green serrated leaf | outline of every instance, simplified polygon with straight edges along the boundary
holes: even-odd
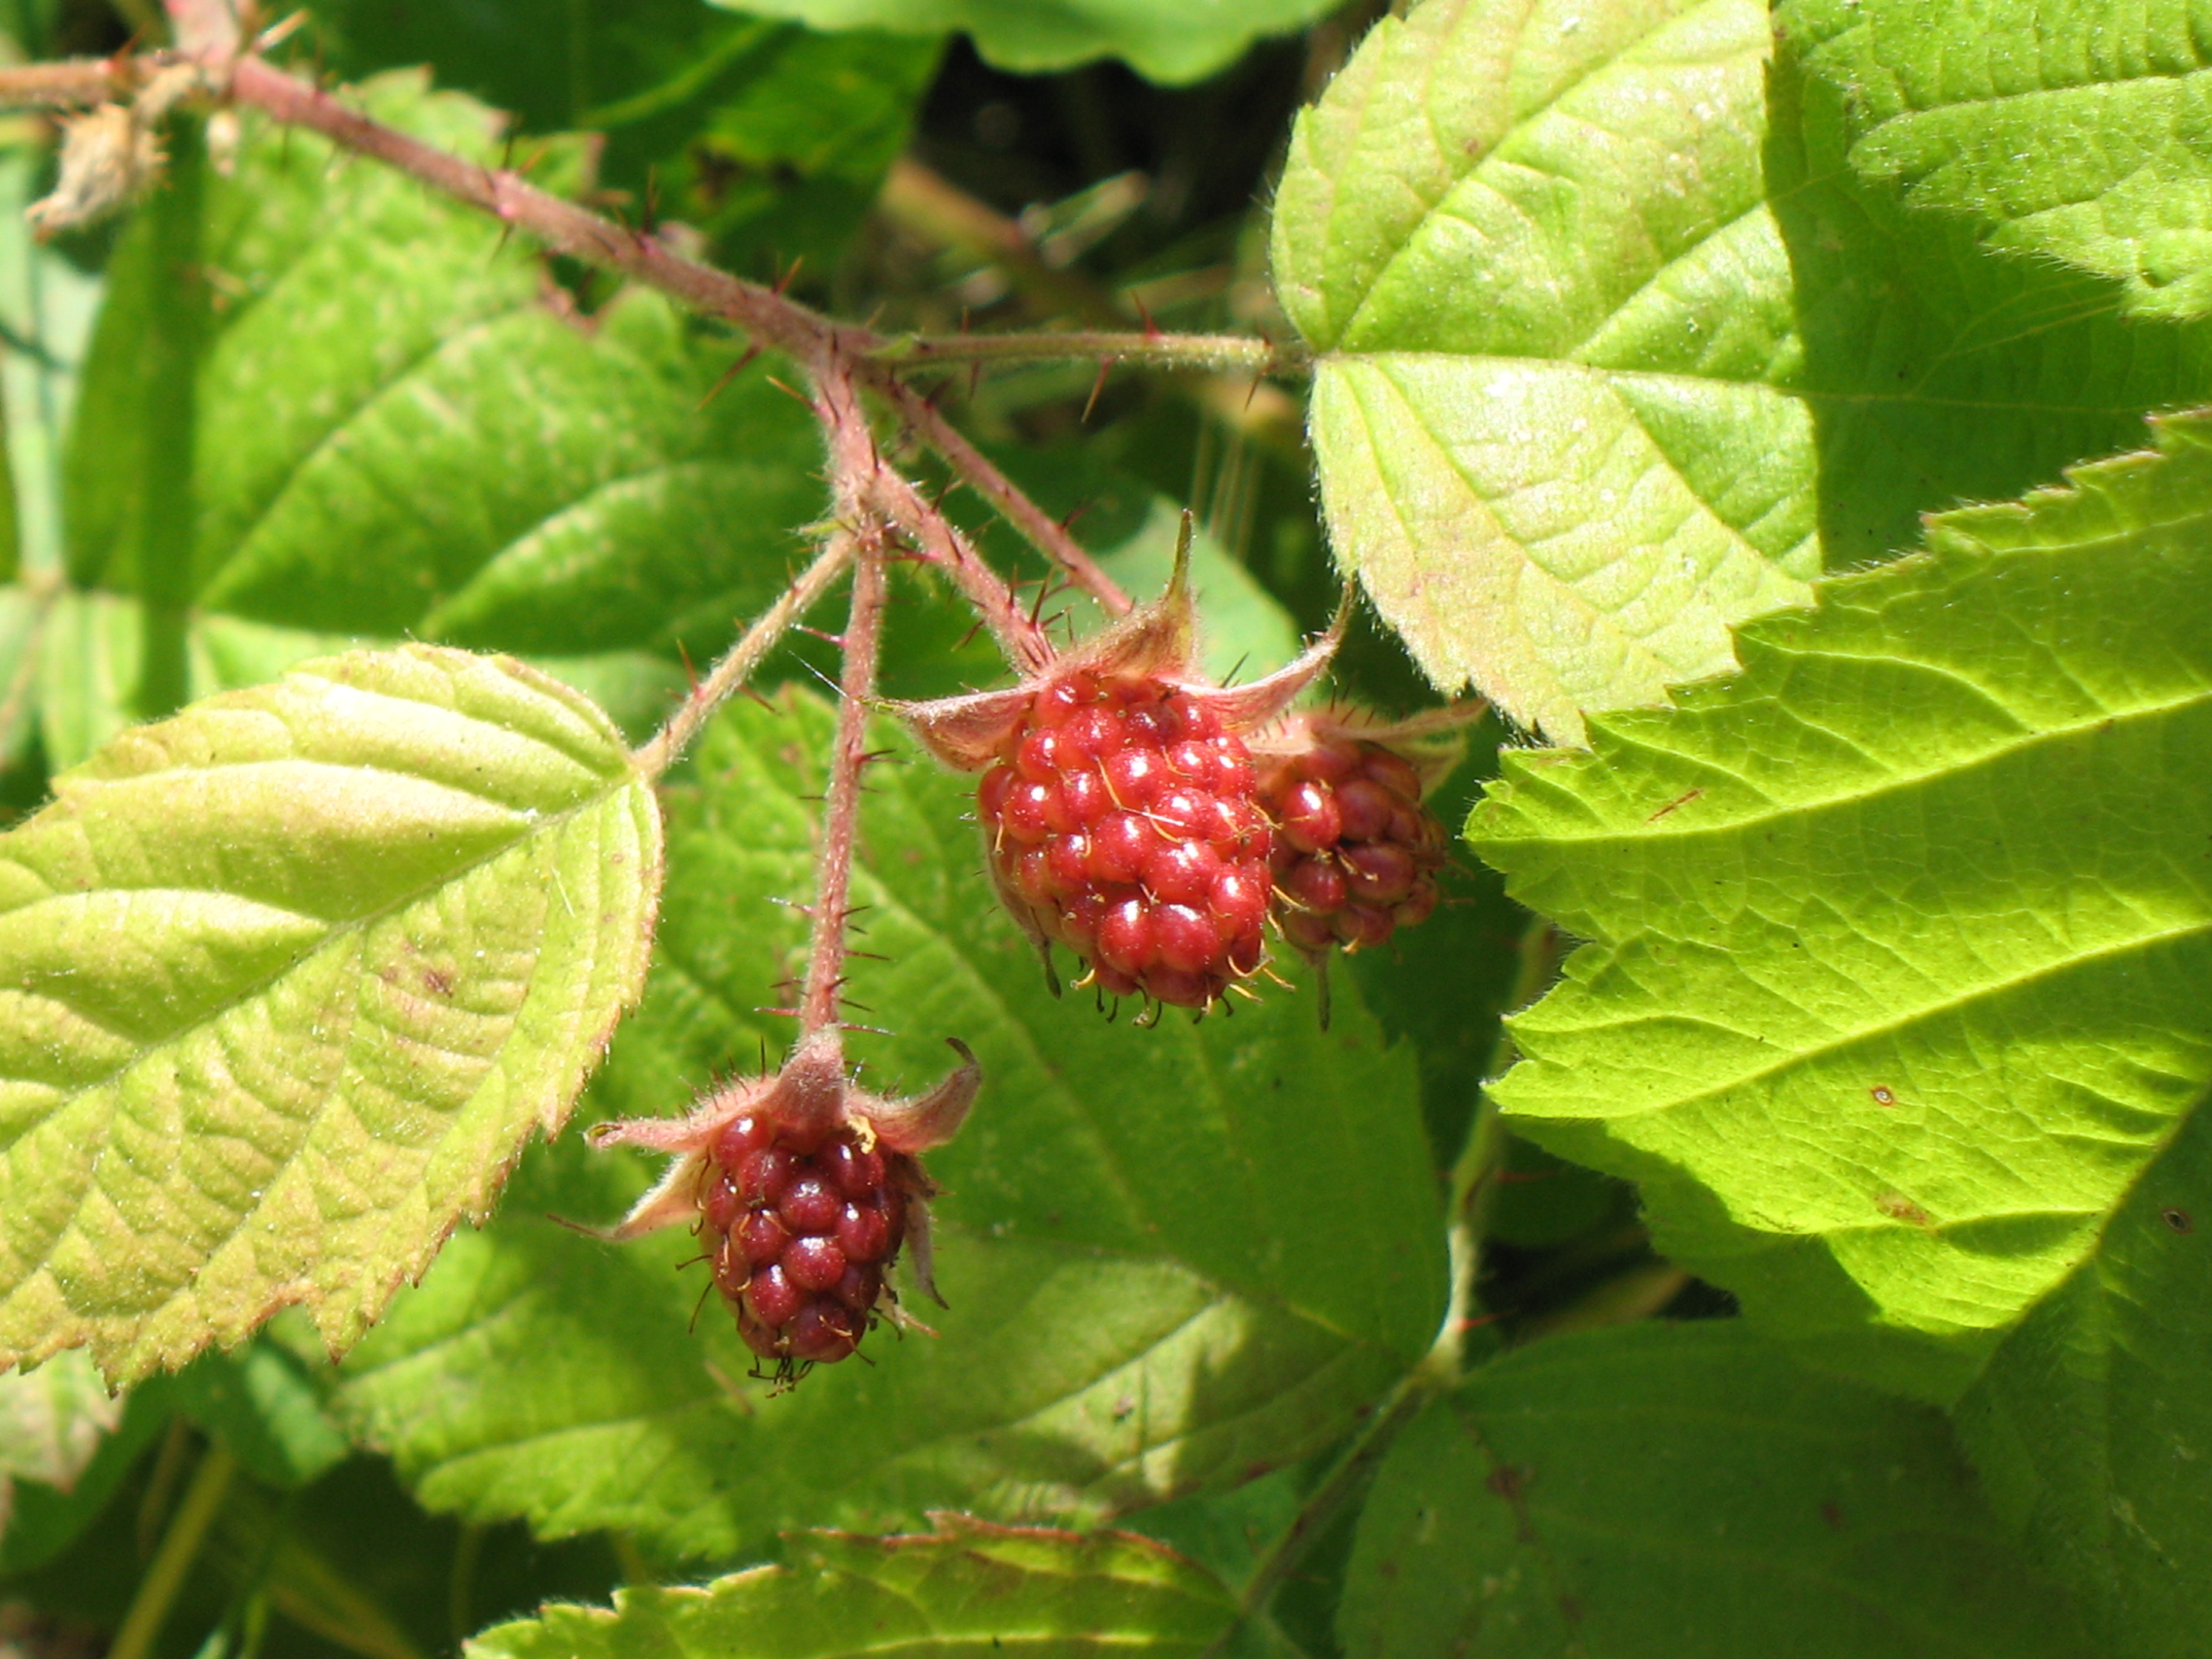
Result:
[[[304,1302],[333,1351],[351,1344],[403,1279],[419,1274],[458,1220],[480,1218],[531,1129],[556,1130],[642,976],[660,866],[658,810],[605,717],[582,698],[515,663],[422,647],[326,659],[270,686],[214,697],[160,725],[131,730],[55,783],[56,801],[0,841],[0,1354],[33,1359],[82,1343],[116,1381],[179,1364],[211,1341],[234,1345],[279,1305]]]
[[[773,1527],[829,1522],[879,1530],[952,1503],[1002,1518],[1097,1518],[1184,1492],[1228,1486],[1333,1441],[1426,1348],[1442,1304],[1443,1261],[1410,1054],[1383,1050],[1374,1025],[1347,994],[1324,1036],[1308,997],[1275,994],[1227,1018],[1108,1024],[1079,992],[1055,1003],[1028,945],[990,900],[972,821],[972,781],[941,773],[886,731],[904,763],[872,771],[854,900],[866,906],[850,995],[900,1035],[850,1039],[875,1086],[920,1087],[949,1067],[945,1036],[971,1043],[985,1071],[984,1093],[960,1139],[929,1160],[942,1185],[937,1279],[951,1307],[922,1310],[941,1340],[876,1334],[864,1362],[821,1368],[782,1396],[745,1380],[752,1362],[718,1306],[688,1330],[702,1280],[672,1270],[697,1247],[688,1237],[608,1247],[550,1225],[543,1215],[611,1219],[649,1178],[641,1164],[562,1148],[526,1166],[519,1194],[493,1230],[462,1241],[348,1364],[342,1396],[432,1505],[483,1519],[523,1513],[545,1534],[615,1525],[672,1554],[725,1559]],[[713,1075],[751,1065],[789,1030],[757,1012],[793,967],[805,920],[770,902],[809,891],[828,708],[793,692],[774,708],[739,705],[720,718],[699,756],[696,786],[672,793],[673,887],[647,1004],[625,1031],[599,1097],[630,1115],[675,1113]]]
[[[1899,183],[1913,204],[1970,216],[1989,248],[2064,262],[2121,283],[2126,307],[2140,318],[2191,319],[2212,313],[2212,55],[2184,6],[2118,7],[2090,0],[2033,7],[1997,0],[1797,0],[1779,9],[1778,23],[1804,46],[1808,66],[1843,89],[1850,112],[1849,161],[1863,178]]]
[[[2114,1651],[2166,1653],[2212,1616],[2201,1579],[2172,1565],[2212,1547],[2212,1514],[2186,1464],[2212,1441],[2212,1328],[2200,1316],[2198,1218],[2212,1212],[2203,1113],[2212,1050],[2201,991],[2212,926],[2203,868],[2212,836],[2212,659],[2203,647],[2212,422],[2195,416],[2160,422],[2158,450],[2076,470],[2067,488],[1934,520],[1929,555],[1826,587],[1820,612],[1747,629],[1741,679],[1685,694],[1683,712],[1596,722],[1595,757],[1519,757],[1470,831],[1525,899],[1599,943],[1571,962],[1567,985],[1515,1027],[1527,1060],[1500,1087],[1516,1127],[1566,1155],[1639,1180],[1661,1248],[1736,1292],[1765,1328],[1890,1386],[1954,1401],[1995,1498],[2100,1611]]]
[[[1311,428],[1334,547],[1437,684],[1474,684],[1521,723],[1578,742],[1586,712],[1662,702],[1668,684],[1727,669],[1732,623],[1806,599],[1808,580],[1905,544],[1920,512],[2015,494],[2079,457],[2132,442],[2140,415],[2212,391],[2212,336],[2168,330],[2151,349],[2118,321],[2112,285],[2048,265],[1980,254],[1972,227],[1917,214],[1850,178],[1838,95],[1771,49],[1767,10],[1755,0],[1559,0],[1524,9],[1435,0],[1379,27],[1296,131],[1274,218],[1275,276],[1284,306],[1317,352]]]
[[[1638,1326],[1538,1343],[1484,1368],[1407,1429],[1384,1464],[1362,1517],[1338,1626],[1345,1652],[1369,1659],[1407,1659],[1460,1651],[1519,1659],[1569,1652],[1603,1659],[1666,1654],[1671,1659],[1855,1659],[1889,1653],[1961,1659],[2084,1659],[2094,1652],[2071,1611],[2012,1553],[1969,1484],[1940,1414],[1801,1370],[1732,1321]]]
[[[2196,869],[2212,836],[2202,529],[2212,512],[2212,423],[2179,417],[2159,425],[2160,450],[2077,470],[2067,489],[1935,520],[1929,555],[1826,586],[1817,613],[1763,621],[1741,632],[1741,677],[1683,692],[1680,713],[1617,715],[1592,725],[1595,754],[1516,754],[1468,833],[1525,901],[1596,944],[1571,959],[1566,984],[1513,1025],[1524,1059],[1498,1089],[1516,1127],[1569,1158],[1642,1180],[1662,1249],[1739,1292],[1765,1324],[1893,1385],[1954,1399],[2027,1311],[2065,1283],[2212,1082],[2212,1036],[2193,987],[2206,966],[2206,888]]]
[[[794,20],[820,30],[877,28],[911,34],[965,32],[986,62],[1018,73],[1041,73],[1109,56],[1120,57],[1148,78],[1170,85],[1194,82],[1226,66],[1261,36],[1291,32],[1317,19],[1329,9],[1329,0],[1213,0],[1200,9],[1170,0],[1060,0],[1042,6],[1032,0],[711,0],[728,9]]]
[[[1197,1656],[1227,1629],[1236,1603],[1212,1576],[1152,1541],[1121,1533],[1090,1536],[1004,1528],[945,1515],[933,1534],[882,1538],[811,1534],[793,1540],[790,1565],[753,1568],[693,1589],[634,1588],[617,1592],[612,1609],[555,1605],[536,1618],[491,1628],[467,1644],[470,1659],[840,1659],[892,1650],[922,1659],[1008,1650],[1063,1659],[1110,1653]]]

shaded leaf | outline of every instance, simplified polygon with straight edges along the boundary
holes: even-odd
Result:
[[[234,178],[208,179],[204,246],[215,330],[198,379],[198,445],[184,514],[196,526],[186,687],[203,695],[250,671],[263,678],[337,644],[415,637],[518,652],[574,674],[631,726],[649,722],[684,684],[684,658],[707,662],[782,585],[818,501],[811,423],[756,369],[700,408],[738,348],[704,337],[658,295],[624,293],[586,319],[574,315],[526,246],[503,245],[500,227],[372,165],[337,167],[319,140],[251,125]],[[163,268],[149,219],[122,238],[71,442],[68,504],[76,578],[106,586],[82,602],[100,614],[142,587],[124,548],[134,476],[124,463],[152,446],[138,386]],[[47,670],[65,695],[47,730],[65,762],[106,740],[133,708],[143,665],[106,636],[104,653],[68,649]],[[464,154],[497,159],[496,118],[463,98],[426,95],[419,75],[383,76],[359,93],[371,112]],[[574,147],[556,145],[538,181],[558,183]]]
[[[872,772],[854,900],[867,906],[850,995],[899,1036],[851,1039],[874,1088],[919,1087],[947,1068],[944,1036],[974,1046],[985,1088],[962,1138],[929,1160],[942,1185],[937,1279],[951,1308],[923,1310],[941,1340],[876,1333],[862,1362],[820,1368],[781,1396],[745,1380],[752,1362],[718,1305],[686,1329],[704,1281],[672,1270],[697,1247],[682,1237],[611,1247],[556,1229],[543,1213],[610,1220],[649,1178],[641,1164],[562,1147],[526,1164],[507,1214],[482,1237],[464,1239],[346,1365],[343,1398],[432,1505],[483,1518],[523,1513],[548,1534],[617,1525],[672,1553],[726,1558],[772,1527],[830,1522],[880,1531],[951,1502],[1000,1517],[1097,1518],[1181,1492],[1228,1486],[1334,1440],[1428,1344],[1443,1297],[1441,1244],[1409,1054],[1382,1052],[1372,1024],[1347,996],[1325,1036],[1307,997],[1276,994],[1228,1018],[1107,1024],[1079,993],[1055,1004],[1028,945],[988,897],[967,781],[938,772],[899,743],[905,763]],[[696,787],[672,794],[673,876],[652,987],[597,1093],[622,1115],[674,1114],[715,1073],[745,1067],[789,1031],[754,1012],[794,968],[805,921],[770,901],[808,892],[827,708],[790,693],[774,708],[739,705],[720,718],[698,757]]]
[[[1990,248],[2036,258],[2055,258],[2121,283],[2127,308],[2143,318],[2192,319],[2212,312],[2212,150],[2205,120],[2212,104],[2212,57],[2185,9],[2077,5],[2029,7],[1999,0],[1798,0],[1780,9],[1780,23],[1804,46],[1808,66],[1844,90],[1850,113],[1848,159],[1862,177],[1899,183],[1912,204],[1969,216]]]
[[[2206,848],[2212,845],[2212,659],[2204,649],[2205,520],[2212,513],[2212,422],[2179,417],[2159,426],[2160,450],[2076,470],[2068,488],[1935,520],[1929,555],[1826,586],[1818,613],[1764,621],[1741,633],[1741,677],[1683,692],[1680,713],[1613,716],[1592,726],[1596,753],[1516,755],[1469,832],[1524,899],[1595,943],[1571,958],[1565,984],[1513,1026],[1525,1059],[1498,1087],[1516,1128],[1567,1157],[1639,1180],[1665,1253],[1736,1291],[1764,1325],[1890,1384],[1948,1401],[1975,1380],[2024,1316],[2071,1283],[2212,1082],[2212,1036],[2197,990],[2207,966]]]
[[[1467,1652],[1507,1659],[1571,1652],[1594,1659],[1769,1659],[1769,1656],[2075,1656],[2094,1653],[2069,1609],[2008,1550],[1972,1488],[1939,1414],[1801,1370],[1734,1321],[1643,1325],[1541,1342],[1488,1364],[1407,1429],[1385,1462],[1362,1517],[1338,1627],[1346,1653],[1376,1659]]]
[[[324,1408],[328,1380],[316,1378],[303,1358],[264,1336],[233,1353],[205,1353],[176,1376],[172,1390],[179,1409],[197,1425],[220,1441],[258,1480],[282,1490],[304,1486],[346,1457],[350,1444]]]
[[[1295,131],[1273,226],[1276,278],[1285,307],[1317,352],[1311,425],[1334,545],[1437,684],[1474,684],[1521,723],[1578,742],[1587,711],[1663,702],[1666,685],[1728,668],[1731,623],[1806,599],[1810,578],[1904,545],[1920,512],[2015,494],[2079,457],[2135,441],[2140,414],[2212,390],[2212,342],[2197,328],[2144,340],[2118,321],[2112,285],[2053,267],[1980,255],[1972,227],[1915,214],[1850,179],[1838,94],[1771,50],[1766,10],[1754,0],[1564,0],[1525,9],[1439,0],[1381,25]]]
[[[1063,0],[1044,6],[1024,0],[711,0],[731,9],[798,20],[816,29],[880,28],[909,33],[969,33],[984,60],[1017,73],[1039,73],[1108,56],[1121,57],[1149,79],[1171,84],[1188,84],[1224,68],[1261,36],[1290,32],[1316,20],[1329,9],[1328,0],[1214,0],[1200,9],[1168,0]]]
[[[420,1273],[456,1221],[481,1217],[528,1132],[558,1128],[621,1010],[636,996],[659,873],[658,811],[605,718],[580,697],[517,665],[418,647],[326,659],[267,688],[215,697],[161,725],[134,729],[56,781],[56,801],[0,840],[0,1352],[32,1360],[80,1343],[118,1381],[181,1363],[211,1340],[234,1344],[277,1306],[302,1301],[333,1350],[349,1345],[403,1279]]]

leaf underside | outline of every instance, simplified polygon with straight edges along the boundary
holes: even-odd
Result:
[[[1005,1650],[1065,1659],[1111,1653],[1197,1655],[1231,1623],[1235,1601],[1211,1575],[1147,1540],[1115,1534],[1085,1535],[998,1528],[945,1515],[933,1534],[875,1539],[818,1534],[795,1538],[789,1565],[754,1568],[696,1587],[623,1589],[611,1609],[555,1605],[535,1618],[492,1628],[468,1644],[471,1659],[836,1659],[891,1650],[931,1659]]]
[[[54,802],[0,840],[0,1353],[12,1364],[84,1343],[113,1382],[178,1365],[210,1342],[234,1345],[279,1305],[304,1302],[333,1352],[357,1339],[400,1282],[419,1275],[457,1221],[480,1219],[528,1133],[556,1131],[642,977],[661,864],[657,806],[603,714],[577,695],[511,661],[418,647],[332,659],[125,733],[54,783]]]

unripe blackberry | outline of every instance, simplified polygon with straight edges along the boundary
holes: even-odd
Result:
[[[1422,778],[1413,764],[1385,746],[1340,729],[1308,726],[1297,728],[1297,742],[1262,754],[1257,793],[1277,829],[1271,860],[1277,924],[1287,939],[1310,956],[1320,956],[1334,945],[1352,950],[1382,945],[1397,928],[1425,921],[1439,902],[1434,872],[1444,863],[1443,829],[1422,803]]]
[[[629,1144],[678,1154],[678,1161],[609,1237],[629,1239],[686,1222],[701,1236],[715,1285],[732,1310],[742,1338],[785,1387],[814,1364],[848,1358],[879,1318],[913,1327],[884,1280],[902,1245],[910,1249],[912,1277],[933,1297],[927,1201],[935,1193],[916,1155],[957,1133],[981,1082],[972,1055],[956,1041],[963,1064],[936,1088],[915,1098],[891,1099],[858,1089],[846,1073],[838,1035],[834,1027],[809,1034],[779,1073],[728,1083],[681,1121],[644,1119],[599,1125],[591,1136],[597,1146]]]
[[[1291,665],[1255,683],[1231,688],[1213,684],[1195,666],[1195,621],[1188,584],[1188,515],[1169,591],[1063,655],[1029,666],[1018,686],[899,708],[915,733],[946,764],[981,774],[976,799],[994,884],[1008,908],[1044,952],[1049,980],[1051,944],[1073,951],[1101,990],[1204,1010],[1263,964],[1273,831],[1255,798],[1254,763],[1242,734],[1278,720],[1329,661],[1346,618]]]
[[[978,787],[978,809],[993,872],[1004,898],[1032,933],[1065,945],[1087,963],[1097,985],[1115,996],[1141,993],[1162,1003],[1204,1008],[1261,964],[1271,830],[1254,797],[1254,767],[1244,744],[1202,701],[1158,678],[1078,672],[1052,682],[1005,735]]]
[[[750,1114],[730,1119],[706,1150],[700,1208],[702,1240],[719,1287],[748,1346],[763,1358],[824,1364],[853,1353],[873,1322],[884,1277],[904,1239],[908,1190],[923,1190],[918,1164],[902,1153],[887,1152],[851,1125],[819,1133],[795,1133],[764,1116]]]

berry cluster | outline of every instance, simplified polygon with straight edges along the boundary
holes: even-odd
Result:
[[[870,1327],[885,1288],[884,1276],[906,1236],[908,1191],[921,1188],[918,1165],[848,1126],[811,1135],[760,1115],[731,1118],[708,1147],[700,1206],[716,1285],[732,1308],[745,1343],[761,1358],[802,1364],[835,1361],[852,1354]]]
[[[1440,896],[1434,872],[1444,861],[1444,832],[1422,802],[1421,778],[1411,763],[1378,744],[1337,732],[1321,736],[1293,752],[1266,757],[1257,799],[1276,827],[1272,863],[1278,925],[1287,939],[1309,955],[1318,956],[1339,943],[1349,950],[1379,945],[1398,927],[1415,925],[1433,912]]]
[[[1152,676],[1078,671],[1044,684],[1001,738],[979,786],[978,803],[994,876],[1008,904],[1038,936],[1063,944],[1088,963],[1097,985],[1115,996],[1140,992],[1162,1003],[1205,1009],[1263,963],[1272,832],[1255,795],[1254,764],[1245,745],[1212,707],[1181,687]]]

